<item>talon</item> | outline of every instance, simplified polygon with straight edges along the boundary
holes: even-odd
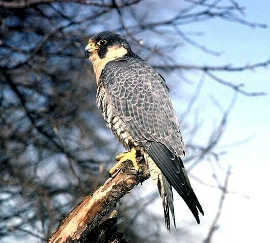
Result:
[[[119,161],[110,169],[109,174],[112,175],[121,167],[123,162],[130,160],[131,161],[133,165],[135,170],[138,171],[139,169],[139,167],[136,158],[136,150],[137,149],[133,148],[128,152],[121,153],[116,156],[116,160]]]

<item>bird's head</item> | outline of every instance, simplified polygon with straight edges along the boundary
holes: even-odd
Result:
[[[114,55],[123,55],[127,54],[132,51],[131,50],[129,45],[127,41],[119,35],[108,31],[104,31],[95,35],[91,38],[90,38],[86,47],[85,48],[86,55],[89,57],[94,54],[97,54],[100,59],[106,58],[106,57]]]
[[[98,82],[101,73],[103,69],[108,62],[127,55],[132,55],[131,49],[127,41],[119,35],[108,31],[104,31],[95,35],[89,39],[87,46],[85,47],[85,51],[86,55],[92,63],[94,68],[94,71],[96,75],[96,81]]]

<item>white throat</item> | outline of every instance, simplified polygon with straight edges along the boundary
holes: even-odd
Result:
[[[123,47],[118,45],[110,47],[109,47],[105,56],[106,57],[100,58],[98,55],[97,51],[95,51],[91,54],[89,58],[92,63],[96,78],[96,83],[98,84],[101,73],[107,63],[116,59],[122,57],[126,54],[127,54],[127,50]]]

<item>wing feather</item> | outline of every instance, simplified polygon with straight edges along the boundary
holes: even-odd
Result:
[[[203,210],[191,186],[188,178],[187,178],[183,163],[180,157],[171,158],[173,157],[171,152],[163,144],[152,142],[150,147],[146,150],[151,158],[152,158],[163,173],[169,182],[183,199],[184,200],[196,219],[199,224],[200,222],[198,210],[203,214],[204,214]],[[181,165],[180,169],[175,165]]]

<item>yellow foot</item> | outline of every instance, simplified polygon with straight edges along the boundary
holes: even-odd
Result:
[[[115,171],[117,171],[121,167],[123,162],[130,160],[131,161],[133,165],[135,170],[138,171],[139,169],[138,162],[137,164],[136,157],[136,152],[135,148],[133,148],[128,152],[121,153],[116,156],[116,160],[119,161],[109,170],[110,175],[113,175]]]

